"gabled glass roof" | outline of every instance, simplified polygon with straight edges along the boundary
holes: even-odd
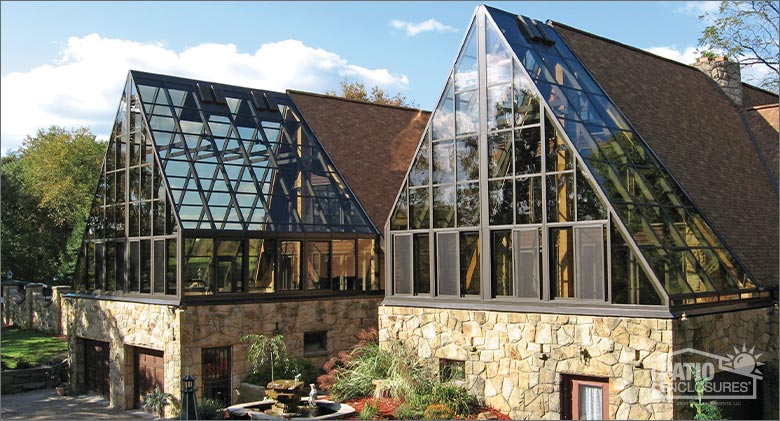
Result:
[[[130,76],[130,113],[143,115],[143,130],[151,140],[160,162],[165,181],[181,228],[185,230],[212,230],[301,232],[376,233],[376,229],[287,94],[131,71]]]
[[[551,26],[485,6],[489,17],[487,26],[496,25],[494,32],[502,35],[548,105],[614,208],[620,220],[670,296],[689,297],[724,296],[723,293],[754,290],[755,285],[741,265],[728,250],[685,193],[616,106],[589,74]]]

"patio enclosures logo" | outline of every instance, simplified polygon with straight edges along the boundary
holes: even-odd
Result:
[[[653,386],[667,396],[670,387],[675,399],[694,399],[698,398],[696,387],[695,372],[704,380],[702,400],[732,400],[757,399],[758,382],[764,378],[758,367],[764,364],[758,361],[763,354],[756,352],[754,347],[749,349],[743,344],[742,348],[733,347],[733,353],[728,353],[724,356],[705,352],[691,348],[681,349],[672,353],[673,369],[671,375],[664,373],[667,378],[671,377],[671,383],[660,381],[663,374],[653,371]]]

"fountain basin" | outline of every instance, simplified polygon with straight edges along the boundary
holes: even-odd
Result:
[[[277,401],[270,399],[233,405],[227,408],[230,419],[274,420],[299,419],[338,419],[343,418],[355,412],[354,408],[348,405],[328,400],[316,399],[314,408],[309,406],[308,398],[301,398],[298,407],[299,413],[289,417],[272,415],[265,412],[271,409]]]

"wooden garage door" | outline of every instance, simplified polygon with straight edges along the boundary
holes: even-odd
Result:
[[[164,391],[164,353],[161,351],[135,347],[135,354],[134,370],[135,376],[135,408],[141,408],[145,395],[154,390],[155,386],[159,386],[160,389]]]
[[[87,391],[97,393],[105,397],[109,397],[109,344],[105,342],[84,339],[85,351],[85,380]]]

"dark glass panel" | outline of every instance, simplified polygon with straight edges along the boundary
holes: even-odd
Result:
[[[425,138],[418,151],[409,174],[409,184],[412,186],[420,186],[430,184],[430,178],[429,149],[429,141]]]
[[[277,281],[276,290],[296,290],[300,289],[301,243],[300,241],[280,241],[279,268],[278,270],[279,276]]]
[[[330,289],[330,242],[324,241],[310,241],[306,243],[305,273],[306,283],[306,289]]]
[[[542,167],[541,159],[542,155],[542,151],[541,132],[539,127],[533,127],[514,131],[515,161],[515,175],[541,173]]]
[[[447,186],[433,187],[433,224],[434,228],[438,228],[455,227],[455,185],[445,185]]]
[[[477,52],[477,33],[475,25],[471,26],[465,42],[455,65],[455,90],[459,91],[476,88],[479,82],[478,77]]]
[[[512,95],[512,86],[508,84],[506,85],[496,86],[488,88],[487,93],[488,109],[488,130],[498,130],[512,127],[513,112]]]
[[[128,291],[137,293],[140,289],[140,277],[141,279],[140,270],[140,245],[139,241],[129,241],[129,248],[128,281],[129,279]]]
[[[165,227],[166,213],[165,206],[165,202],[162,200],[157,200],[152,203],[153,231],[153,235],[166,235]]]
[[[486,65],[487,83],[489,84],[511,80],[512,75],[512,60],[511,55],[504,42],[501,35],[499,35],[493,25],[486,25]]]
[[[513,282],[512,240],[511,231],[507,230],[503,231],[491,231],[492,241],[492,246],[491,255],[492,265],[491,272],[492,292],[493,296],[512,296],[514,293],[513,289],[514,281]]]
[[[84,256],[84,259],[86,263],[86,268],[85,287],[88,289],[95,289],[96,268],[95,261],[95,242],[88,242],[86,248],[86,252]]]
[[[457,181],[476,180],[479,176],[479,155],[477,137],[467,137],[469,138],[459,139],[456,141],[457,177]]]
[[[489,156],[488,165],[488,174],[489,178],[505,177],[511,174],[512,168],[512,135],[511,130],[499,133],[488,135],[488,152]]]
[[[455,135],[455,122],[454,99],[454,93],[451,78],[448,82],[443,95],[433,115],[432,122],[432,140],[445,139],[453,138]]]
[[[518,178],[515,182],[516,224],[530,224],[543,222],[542,207],[543,202],[542,197],[542,181],[541,176],[532,177]]]
[[[513,232],[514,264],[514,270],[517,293],[518,297],[533,298],[540,299],[540,281],[541,277],[540,246],[541,230],[535,228],[518,230]]]
[[[183,261],[184,267],[182,271],[182,275],[185,295],[200,295],[212,292],[211,279],[213,279],[213,253],[214,239],[201,238],[191,239],[184,239]]]
[[[217,243],[217,249],[215,267],[216,278],[213,284],[213,289],[218,292],[243,292],[243,242],[236,240],[219,240]]]
[[[249,239],[249,292],[254,293],[265,293],[274,291],[274,275],[276,264],[276,240],[264,239]]]
[[[573,168],[573,155],[570,149],[569,149],[563,136],[558,133],[548,115],[545,118],[546,158],[546,167],[547,171],[561,171],[568,170]]]
[[[612,302],[618,304],[631,304],[662,305],[662,299],[635,254],[626,243],[623,237],[613,225],[611,229],[611,268]]]
[[[153,291],[156,293],[165,293],[165,281],[166,269],[165,271],[166,258],[165,253],[166,249],[165,240],[154,240],[153,243],[154,248],[153,283]]]
[[[514,122],[515,128],[524,125],[540,123],[540,106],[531,82],[526,79],[519,68],[516,63],[514,68],[513,91],[513,102]]]
[[[430,208],[430,192],[429,188],[425,187],[423,188],[409,189],[410,224],[409,225],[411,229],[429,228]]]
[[[459,239],[460,261],[460,286],[461,294],[468,295],[480,295],[480,244],[478,232],[459,232]]]
[[[414,241],[414,253],[413,257],[414,265],[414,294],[430,294],[430,258],[429,233],[422,233],[420,234],[414,234],[413,243]]]
[[[479,129],[479,99],[478,91],[468,91],[461,93],[455,93],[456,133],[458,136],[467,134],[476,133]]]
[[[371,239],[358,239],[358,280],[359,288],[366,291],[383,289],[384,285],[379,285],[379,277],[377,276],[379,268],[379,256],[375,244],[375,240]]]
[[[151,241],[149,240],[141,240],[140,245],[141,288],[139,292],[146,293],[151,293]]]
[[[489,189],[489,219],[490,225],[504,225],[513,223],[513,181],[509,179],[491,181],[488,183]]]
[[[411,258],[412,258],[412,235],[395,235],[393,238],[393,268],[394,290],[394,294],[412,294],[412,280],[413,274]]]
[[[169,295],[177,295],[177,239],[166,239],[167,256],[167,261],[165,278],[166,282],[166,289],[165,293]]]
[[[141,176],[139,167],[134,167],[129,169],[129,176],[130,174],[129,183],[130,183],[129,198],[130,201],[136,201],[140,199],[140,180]]]
[[[574,220],[574,178],[572,173],[561,173],[563,174],[547,175],[547,222],[565,222]]]
[[[446,233],[438,233],[436,236],[436,263],[437,295],[444,296],[459,296],[459,276],[455,262],[458,257],[458,233],[452,232]]]
[[[601,200],[597,196],[593,188],[578,167],[576,176],[577,184],[577,220],[582,221],[607,219],[607,211]]]
[[[141,211],[139,202],[135,202],[127,205],[128,211],[129,220],[128,227],[128,236],[133,237],[139,236],[140,231],[139,218]]]
[[[95,278],[94,276],[95,283],[95,289],[103,290],[105,286],[105,275],[106,275],[104,262],[105,260],[105,243],[95,243]]]
[[[348,290],[359,289],[356,282],[355,261],[356,256],[355,249],[355,240],[332,240],[332,288],[335,290]]]
[[[114,258],[115,278],[115,291],[125,291],[127,286],[126,279],[126,267],[125,250],[126,248],[124,240],[115,243],[115,254]]]
[[[523,47],[515,46],[514,49],[523,66],[532,79],[552,80],[552,78],[544,65],[542,65],[542,61],[538,54],[533,50]]]
[[[458,226],[461,227],[478,225],[480,220],[479,197],[479,188],[478,183],[474,182],[472,183],[462,183],[457,185],[457,210]]]
[[[563,228],[549,228],[549,259],[551,296],[557,298],[571,298],[575,297],[574,247],[572,229],[570,226]]]
[[[661,248],[643,248],[642,251],[648,262],[661,283],[663,284],[665,289],[670,295],[690,293],[692,292],[689,285],[683,277],[681,262],[667,251]]]
[[[605,261],[605,238],[603,226],[578,226],[574,228],[576,249],[575,256],[575,264],[577,280],[577,298],[584,299],[605,300],[605,282],[606,278]]]

